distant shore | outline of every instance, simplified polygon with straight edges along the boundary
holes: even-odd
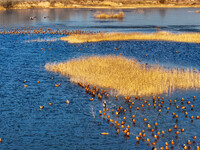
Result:
[[[200,3],[190,4],[192,3],[185,3],[187,4],[181,3],[182,4],[176,3],[169,3],[165,4],[159,3],[154,3],[150,4],[146,3],[138,4],[126,3],[124,4],[119,2],[105,1],[87,1],[86,3],[73,1],[74,2],[66,2],[64,3],[56,1],[54,2],[43,1],[33,2],[29,1],[27,2],[14,2],[8,5],[9,4],[0,5],[0,10],[13,9],[25,9],[44,8],[79,8],[98,9],[126,9],[145,8],[185,8],[187,7],[200,8]]]

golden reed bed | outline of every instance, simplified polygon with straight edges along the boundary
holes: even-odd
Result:
[[[94,17],[97,19],[123,19],[124,17],[124,13],[122,12],[118,12],[120,13],[100,13],[94,14]]]
[[[170,41],[181,42],[200,43],[200,33],[184,33],[176,34],[168,32],[165,32],[161,31],[163,32],[147,33],[136,33],[138,32],[132,33],[104,33],[86,34],[75,34],[65,37],[61,37],[61,40],[66,41],[67,41],[70,43],[81,43],[90,42],[109,41],[114,41],[133,40],[143,40],[162,41]]]
[[[200,73],[196,73],[191,70],[182,70],[172,69],[170,70],[162,68],[158,66],[154,66],[148,67],[143,64],[139,64],[133,59],[128,59],[124,57],[120,56],[91,56],[87,57],[78,59],[73,59],[67,62],[57,63],[47,63],[45,66],[46,70],[59,73],[66,76],[69,76],[72,82],[80,82],[91,85],[107,89],[111,89],[111,93],[114,95],[122,95],[126,96],[137,95],[143,96],[145,95],[149,96],[153,94],[154,95],[165,93],[170,93],[175,89],[182,89],[186,90],[192,88],[200,88]]]

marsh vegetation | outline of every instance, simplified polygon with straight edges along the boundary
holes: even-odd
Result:
[[[133,40],[141,40],[160,41],[168,41],[183,42],[196,43],[200,43],[200,33],[181,33],[177,34],[168,32],[164,32],[146,33],[140,33],[136,32],[134,33],[102,33],[88,34],[84,34],[80,35],[78,34],[65,37],[61,37],[61,40],[67,41],[70,43],[81,43],[90,42],[109,41],[116,41]]]
[[[48,62],[45,66],[45,69],[49,71],[56,72],[70,77],[72,82],[82,82],[86,84],[93,85],[95,86],[113,90],[115,94],[120,95],[128,96],[133,95],[156,95],[173,91],[175,89],[182,89],[186,90],[192,88],[200,88],[200,73],[193,72],[191,69],[185,70],[175,68],[169,69],[165,69],[159,66],[153,66],[155,65],[148,66],[148,64],[142,64],[138,63],[135,59],[128,59],[124,57],[120,56],[91,56],[86,58],[74,59],[67,62],[49,64]]]
[[[124,13],[123,12],[115,13],[111,12],[113,13],[104,13],[98,12],[100,13],[94,14],[95,19],[96,18],[97,19],[123,19],[124,17]]]

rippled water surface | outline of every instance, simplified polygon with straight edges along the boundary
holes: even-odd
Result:
[[[152,149],[152,142],[155,140],[154,135],[159,131],[165,130],[165,135],[160,134],[155,147],[159,148],[172,140],[176,143],[173,147],[170,143],[169,147],[173,149],[182,149],[182,145],[191,140],[190,148],[195,149],[200,143],[199,133],[200,121],[196,119],[196,115],[200,115],[200,95],[198,89],[184,90],[175,90],[173,93],[160,95],[165,100],[157,100],[157,104],[165,103],[160,106],[153,107],[152,97],[144,97],[137,101],[133,96],[130,100],[136,104],[130,109],[130,103],[126,102],[122,96],[117,99],[111,95],[109,99],[98,100],[96,96],[92,102],[88,100],[92,97],[84,92],[85,91],[75,83],[71,83],[69,78],[49,72],[44,69],[44,65],[49,62],[60,62],[65,61],[82,56],[99,55],[118,55],[121,53],[127,57],[141,60],[141,63],[158,64],[165,67],[194,68],[198,71],[200,64],[200,44],[190,43],[134,41],[100,42],[96,43],[72,44],[58,40],[63,35],[52,35],[48,34],[40,35],[33,34],[27,35],[16,35],[6,34],[0,36],[0,133],[0,137],[3,141],[0,144],[0,149],[99,149]],[[93,14],[98,10],[78,9],[48,9],[14,10],[0,11],[0,30],[13,28],[30,27],[37,29],[45,27],[55,29],[59,28],[62,29],[74,30],[79,29],[89,31],[119,31],[126,32],[135,31],[150,32],[158,30],[163,30],[175,32],[200,32],[200,14],[193,12],[198,9],[190,8],[185,9],[143,9],[123,10],[126,17],[122,20],[97,20],[93,18]],[[99,110],[102,110],[102,100],[106,100],[107,106],[110,110],[106,113],[114,120],[122,121],[124,116],[126,116],[126,125],[130,125],[130,138],[125,137],[121,129],[117,135],[115,125],[107,121],[106,117],[99,116]],[[144,128],[146,137],[151,140],[150,145],[141,139],[138,143],[135,138]],[[126,113],[120,113],[118,117],[110,111],[121,106],[126,109]],[[150,124],[156,131],[152,133],[146,124]],[[177,104],[179,107],[186,106],[186,110],[176,109]],[[136,122],[133,125],[131,115],[135,115]],[[171,113],[174,112],[180,117],[177,120]],[[187,104],[189,100],[194,107],[191,111],[191,106]],[[110,134],[105,136],[101,135],[102,131]],[[123,46],[119,51],[113,48]],[[33,21],[28,18],[33,16],[36,17]],[[144,104],[145,99],[151,106]],[[67,99],[70,101],[69,105],[65,104]],[[173,129],[171,133],[167,132],[169,128]],[[183,133],[179,130],[182,128],[186,129]],[[176,130],[180,132],[179,135],[175,135]],[[54,85],[59,83],[62,85],[58,87]],[[178,125],[178,129],[174,129],[174,125]],[[181,104],[181,98],[186,99]],[[193,136],[198,136],[194,142]],[[153,123],[158,122],[157,128]],[[148,118],[145,123],[143,118]],[[135,110],[138,106],[141,110]],[[54,103],[50,107],[49,103]],[[44,109],[39,108],[44,105]],[[189,118],[194,115],[194,119]],[[28,85],[27,89],[23,86]],[[173,100],[170,104],[169,99]],[[183,113],[188,112],[187,116]],[[162,109],[160,113],[157,110]],[[196,96],[195,100],[192,96]]]

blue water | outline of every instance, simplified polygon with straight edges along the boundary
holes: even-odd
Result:
[[[128,107],[130,104],[126,102],[123,97],[119,97],[117,101],[112,95],[109,99],[102,98],[107,101],[108,114],[115,120],[122,121],[124,116],[127,116],[126,125],[130,124],[130,138],[125,137],[121,130],[119,136],[116,132],[115,127],[102,116],[99,116],[99,110],[102,110],[102,101],[95,97],[93,102],[88,100],[92,97],[84,92],[85,91],[75,83],[71,83],[69,78],[45,70],[44,65],[49,62],[60,62],[65,61],[82,56],[99,55],[118,55],[121,53],[127,57],[136,59],[142,63],[158,64],[164,67],[195,68],[198,70],[200,65],[200,44],[168,42],[134,41],[100,42],[96,43],[72,44],[58,40],[62,35],[52,35],[48,34],[40,35],[33,34],[27,35],[0,35],[0,125],[0,137],[3,141],[0,144],[0,149],[32,149],[36,150],[51,149],[137,149],[152,149],[153,145],[148,146],[147,143],[141,140],[138,144],[135,138],[144,128],[146,135],[145,139],[148,138],[153,142],[154,138],[147,126],[149,122],[156,131],[165,131],[164,136],[160,135],[155,146],[157,149],[165,145],[165,142],[175,141],[174,149],[182,149],[182,144],[187,144],[187,140],[191,140],[191,150],[200,145],[199,131],[200,120],[196,120],[196,116],[200,114],[200,97],[199,90],[176,90],[171,94],[164,94],[160,96],[165,98],[161,113],[158,113],[158,105],[154,110],[152,97],[144,97],[137,101],[133,96],[131,101],[136,103],[130,111]],[[124,10],[125,14],[124,20],[94,20],[93,15],[97,10],[77,9],[45,9],[23,10],[9,10],[4,12],[0,12],[0,29],[18,28],[23,27],[41,28],[43,27],[57,29],[56,28],[74,30],[79,29],[89,31],[121,31],[125,32],[136,31],[149,32],[156,31],[156,27],[165,30],[175,32],[200,32],[200,15],[193,12],[198,9],[190,8],[185,9],[148,9]],[[118,118],[111,112],[111,108],[115,110],[121,106],[127,109],[127,113],[120,113]],[[186,110],[188,113],[187,119],[181,109],[176,109],[176,105],[182,106],[186,106]],[[178,121],[172,117],[172,111],[179,115]],[[136,123],[132,124],[131,115],[135,115]],[[194,105],[193,111],[187,103],[188,100]],[[30,15],[38,17],[34,21],[29,20]],[[169,99],[177,100],[176,104],[173,101],[170,106]],[[107,131],[110,135],[104,136],[100,134]],[[148,108],[144,101],[145,100],[152,105]],[[155,122],[159,123],[157,129],[153,126]],[[193,144],[192,136],[198,136]],[[179,126],[177,130],[172,127],[176,124]],[[180,133],[176,138],[175,131],[180,131]],[[113,48],[123,46],[119,51]],[[184,104],[181,104],[181,98],[185,99]],[[179,130],[182,128],[186,129],[184,133]],[[168,133],[168,128],[172,129],[172,133]],[[147,117],[147,124],[142,120]],[[66,99],[70,101],[69,105],[66,104]],[[62,85],[58,87],[54,85],[59,83]],[[193,115],[194,117],[193,121],[189,118]],[[163,100],[157,101],[157,105]],[[144,109],[140,106],[144,103]],[[141,110],[135,110],[138,106]],[[168,113],[166,107],[170,108]],[[55,39],[54,42],[48,40]],[[197,97],[193,101],[193,96]],[[49,103],[54,103],[50,107]],[[39,108],[44,105],[44,109]],[[49,16],[45,19],[44,20],[44,16]],[[25,83],[28,87],[24,88]],[[44,42],[38,42],[42,39]]]

